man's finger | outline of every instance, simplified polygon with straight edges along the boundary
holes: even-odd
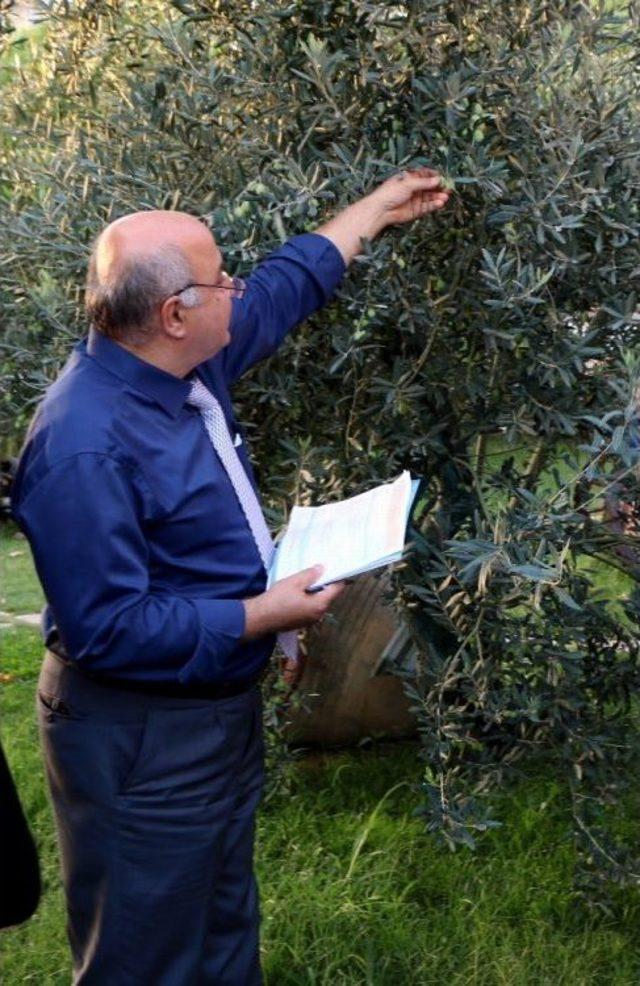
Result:
[[[339,596],[346,586],[346,581],[338,581],[329,584],[324,588],[323,592],[327,594],[326,598],[330,601]]]
[[[446,194],[441,194],[443,195],[438,195],[431,199],[426,201],[425,206],[425,211],[429,212],[434,211],[438,209],[443,207],[448,201],[449,196]]]
[[[423,177],[435,177],[433,176],[441,177],[437,171],[433,169],[429,168],[425,166],[420,167],[415,169],[411,169],[406,173],[410,174],[419,175]]]
[[[406,187],[412,191],[433,190],[440,187],[442,182],[442,176],[435,172],[431,172],[425,175],[417,172],[405,172],[397,177],[397,181],[407,182]]]
[[[305,588],[309,587],[320,578],[324,570],[324,566],[320,564],[317,564],[298,573],[293,577],[299,585]]]

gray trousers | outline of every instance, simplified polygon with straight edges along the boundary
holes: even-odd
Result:
[[[68,931],[74,964],[74,984],[114,986],[258,986],[261,982],[258,945],[258,900],[253,868],[254,817],[263,786],[263,749],[260,693],[257,686],[235,697],[212,700],[171,698],[111,688],[84,677],[49,654],[45,658],[38,685],[37,706],[44,756],[57,827],[68,912]]]

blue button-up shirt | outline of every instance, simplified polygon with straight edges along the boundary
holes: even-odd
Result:
[[[12,492],[13,513],[30,542],[47,603],[43,623],[46,644],[61,647],[72,660],[92,671],[122,678],[187,682],[232,680],[257,674],[271,655],[274,636],[241,642],[245,624],[243,599],[264,592],[266,579],[261,559],[233,487],[208,438],[198,410],[186,404],[190,383],[142,360],[93,329],[87,340],[79,344],[38,408],[23,450]],[[329,240],[314,233],[294,238],[252,271],[243,299],[233,299],[229,345],[195,369],[218,398],[233,436],[241,434],[231,406],[230,387],[251,366],[274,352],[289,330],[330,299],[346,268],[340,253]],[[255,482],[244,441],[237,450],[255,487]]]

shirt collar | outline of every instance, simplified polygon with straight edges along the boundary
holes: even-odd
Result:
[[[176,417],[186,402],[190,388],[190,382],[173,375],[139,358],[105,335],[91,327],[87,343],[87,353],[109,371],[115,374],[139,391],[150,397],[163,407],[171,416]]]

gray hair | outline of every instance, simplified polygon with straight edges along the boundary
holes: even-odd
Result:
[[[177,245],[164,245],[151,253],[125,259],[106,280],[100,280],[97,270],[97,258],[100,241],[99,236],[93,246],[90,258],[86,283],[85,306],[90,322],[101,332],[115,340],[139,343],[149,336],[154,326],[153,311],[156,305],[179,290],[194,277],[187,258]],[[190,308],[199,304],[200,298],[197,288],[190,288],[179,296],[184,307]]]

